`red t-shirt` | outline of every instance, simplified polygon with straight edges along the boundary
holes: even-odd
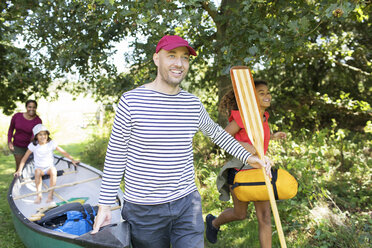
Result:
[[[233,121],[234,119],[240,128],[241,128],[238,133],[235,134],[234,137],[237,140],[242,142],[246,142],[250,144],[252,144],[244,127],[242,119],[238,110],[232,110],[229,118],[229,122]],[[270,130],[268,122],[269,114],[268,112],[265,112],[264,115],[266,117],[264,123],[263,121],[264,139],[264,153],[266,154],[267,149],[268,149],[270,138]]]

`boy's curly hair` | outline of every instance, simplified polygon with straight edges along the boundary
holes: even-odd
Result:
[[[231,112],[231,110],[238,110],[238,107],[233,89],[231,89],[222,97],[219,106],[219,112],[223,115],[227,117],[229,117]]]
[[[233,89],[231,89],[222,97],[218,109],[220,113],[227,117],[229,117],[232,110],[238,110],[238,105],[236,101],[235,95]],[[267,86],[268,85],[266,81],[262,80],[256,80],[254,81],[255,87],[262,84]]]

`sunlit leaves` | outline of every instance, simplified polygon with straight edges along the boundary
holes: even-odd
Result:
[[[239,1],[203,1],[197,0],[165,1],[120,1],[58,0],[56,1],[36,1],[29,5],[22,5],[23,1],[14,1],[12,21],[16,21],[17,25],[8,25],[8,37],[21,32],[27,40],[25,47],[32,56],[35,64],[53,79],[65,77],[67,73],[78,73],[80,81],[73,84],[77,92],[91,90],[101,99],[107,94],[119,94],[118,92],[100,89],[99,84],[112,88],[113,80],[118,80],[123,90],[153,79],[156,72],[151,59],[157,42],[164,34],[177,34],[186,38],[197,50],[198,56],[192,59],[193,68],[190,72],[186,82],[190,90],[217,86],[221,95],[231,84],[229,77],[229,68],[233,65],[244,64],[255,68],[258,75],[267,78],[273,85],[277,85],[275,93],[282,98],[295,97],[299,102],[301,94],[316,91],[322,92],[332,88],[338,96],[340,91],[350,92],[352,97],[356,96],[360,90],[367,91],[365,74],[371,73],[371,59],[368,28],[368,14],[371,7],[362,2],[350,1],[271,1],[261,0]],[[127,64],[131,66],[129,74],[123,85],[110,58],[114,43],[127,39],[131,48],[124,56]],[[346,84],[351,81],[356,81],[356,89]],[[287,93],[291,90],[297,90],[296,96]]]

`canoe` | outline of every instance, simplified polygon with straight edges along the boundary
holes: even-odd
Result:
[[[57,212],[70,204],[70,206],[78,202],[89,205],[97,209],[102,172],[87,164],[81,163],[75,168],[71,161],[63,157],[55,155],[54,160],[58,172],[57,183],[54,189],[54,202],[50,203],[46,203],[49,188],[49,179],[47,175],[43,177],[42,201],[39,205],[34,203],[36,192],[35,183],[33,179],[34,173],[34,164],[32,158],[27,162],[22,173],[22,177],[14,178],[10,185],[7,197],[11,212],[13,222],[17,233],[26,247],[31,248],[48,248],[52,247],[56,248],[99,247],[106,247],[121,248],[130,247],[129,224],[121,218],[121,210],[123,196],[123,192],[118,190],[116,205],[112,207],[112,217],[111,224],[103,228],[95,235],[91,235],[89,232],[81,235],[76,235],[57,231],[46,227],[35,221],[35,216],[42,213],[49,217],[51,212]]]

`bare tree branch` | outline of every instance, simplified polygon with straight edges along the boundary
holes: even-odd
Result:
[[[360,73],[367,76],[372,76],[372,73],[367,72],[362,70],[362,69],[349,65],[348,64],[337,61],[334,61],[335,63],[339,65],[347,68]]]

